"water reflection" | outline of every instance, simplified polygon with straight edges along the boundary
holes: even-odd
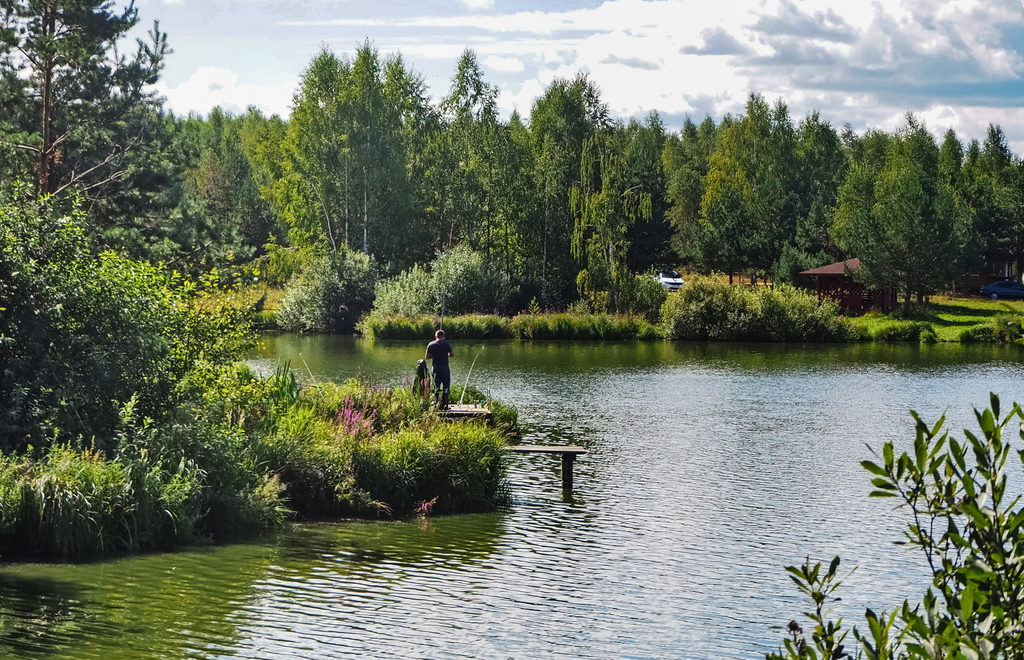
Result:
[[[904,444],[912,438],[911,407],[933,420],[947,408],[952,427],[973,426],[971,405],[985,405],[990,389],[1020,400],[1021,353],[1014,347],[852,345],[802,346],[649,343],[457,342],[452,378],[461,382],[474,355],[480,354],[470,383],[520,407],[529,442],[580,444],[590,452],[574,464],[575,489],[562,492],[558,457],[517,454],[510,469],[511,509],[500,513],[396,522],[369,521],[303,525],[256,543],[142,557],[86,566],[7,566],[0,570],[0,653],[30,658],[318,658],[351,657],[384,658],[758,658],[778,644],[778,626],[806,609],[780,567],[811,557],[844,556],[844,565],[863,567],[846,581],[836,613],[857,622],[865,606],[892,607],[903,594],[920,594],[928,581],[919,559],[893,547],[901,522],[888,503],[865,498],[870,485],[857,463],[888,438]],[[307,378],[344,379],[363,371],[392,382],[411,372],[424,347],[422,342],[365,342],[349,338],[281,336],[267,340],[254,362],[267,371],[286,359]]]

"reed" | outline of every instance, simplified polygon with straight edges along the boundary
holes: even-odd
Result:
[[[172,473],[155,466],[120,460],[108,461],[99,451],[75,449],[68,445],[53,445],[43,457],[7,456],[0,459],[0,551],[6,557],[48,557],[81,558],[114,552],[137,551],[191,540],[200,509],[197,496],[199,489],[198,474],[187,465]]]
[[[639,316],[621,315],[559,313],[537,314],[524,313],[511,318],[489,315],[468,315],[444,318],[444,328],[448,336],[457,339],[579,340],[654,340],[663,338],[662,330]],[[385,316],[370,314],[359,326],[365,336],[380,339],[420,339],[431,336],[440,325],[440,318],[428,316],[417,317]]]

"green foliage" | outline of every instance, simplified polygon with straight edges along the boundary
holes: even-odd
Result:
[[[625,340],[636,340],[649,341],[663,338],[660,329],[641,317],[622,315],[599,314],[580,316],[564,313],[538,315],[522,314],[510,319],[510,332],[513,337],[519,339]]]
[[[6,365],[0,377],[0,446],[8,450],[46,444],[53,440],[95,439],[97,448],[108,449],[120,408],[135,396],[139,415],[160,418],[180,402],[181,385],[193,373],[234,361],[247,349],[251,338],[248,328],[251,309],[213,302],[207,294],[219,285],[214,273],[197,285],[184,283],[176,276],[167,277],[150,266],[108,252],[96,254],[89,250],[79,206],[63,208],[51,197],[36,202],[18,197],[0,207],[0,363]]]
[[[135,48],[121,48],[124,37],[138,22],[138,10],[130,3],[122,8],[97,0],[64,0],[42,3],[31,0],[5,0],[0,6],[0,85],[4,110],[0,125],[0,180],[31,179],[39,185],[34,192],[41,195],[59,193],[74,187],[90,193],[89,217],[104,228],[150,212],[167,182],[165,166],[160,160],[165,146],[157,93],[153,88],[169,50],[165,36],[155,24],[149,42],[138,40]]]
[[[24,456],[6,455],[0,461],[0,551],[6,556],[45,556],[80,557],[113,552],[130,552],[196,540],[195,527],[203,509],[202,472],[191,460],[182,459],[169,465],[162,462],[155,454],[142,450],[159,432],[150,422],[136,423],[133,398],[121,411],[121,426],[118,431],[118,450],[114,461],[95,450],[78,450],[63,444],[55,444],[46,452],[32,451]]]
[[[930,133],[912,116],[908,114],[908,125],[889,142],[882,165],[872,160],[854,164],[839,193],[839,202],[835,218],[835,231],[841,245],[862,261],[856,278],[873,287],[895,287],[909,301],[916,295],[919,302],[927,295],[936,292],[963,274],[967,256],[965,249],[972,237],[970,214],[950,183],[941,176],[938,169],[940,151]]]
[[[429,411],[430,398],[419,396],[410,388],[367,387],[351,380],[343,385],[328,384],[305,390],[296,402],[281,413],[273,433],[266,441],[266,461],[280,477],[290,504],[300,513],[313,515],[362,513],[403,515],[489,509],[501,503],[505,470],[504,449],[506,437],[518,434],[516,411],[491,401],[496,413],[495,426],[459,422],[445,423]],[[431,503],[428,512],[417,507],[424,503]],[[476,391],[477,398],[487,398]]]
[[[487,261],[481,254],[472,251],[464,244],[441,253],[435,260],[429,273],[417,266],[379,284],[375,292],[374,312],[385,316],[394,315],[415,316],[442,312],[446,315],[470,314],[496,310],[508,313],[520,289],[513,285],[496,263]]]
[[[858,325],[858,331],[862,333],[860,337],[867,340],[889,342],[916,342],[929,343],[929,337],[936,336],[934,328],[930,323],[922,321],[901,320],[889,320],[867,325]]]
[[[852,340],[851,329],[840,316],[838,306],[831,300],[819,301],[816,296],[785,285],[749,289],[727,285],[716,278],[692,277],[680,291],[669,294],[662,311],[666,337],[670,339],[733,341],[832,342]]]
[[[961,343],[993,343],[999,341],[999,337],[997,329],[990,325],[986,324],[980,324],[961,329],[958,338]]]
[[[262,169],[270,179],[264,190],[280,216],[290,227],[309,232],[326,241],[335,252],[347,247],[375,255],[384,263],[410,264],[426,256],[422,247],[428,243],[422,232],[419,209],[413,208],[411,149],[426,137],[420,134],[436,122],[435,111],[428,106],[421,76],[407,68],[399,54],[382,58],[368,41],[357,47],[355,59],[339,58],[326,49],[317,54],[303,76],[280,148],[279,160]]]
[[[390,279],[380,281],[375,288],[374,313],[385,316],[397,315],[416,316],[439,312],[439,304],[431,275],[417,266]]]
[[[620,301],[625,313],[643,317],[652,323],[660,322],[661,309],[667,298],[668,293],[662,285],[650,274],[643,275],[636,275],[624,282],[620,290]]]
[[[290,281],[278,315],[278,321],[283,329],[290,331],[315,332],[333,332],[352,333],[360,316],[370,308],[376,277],[376,268],[372,259],[361,253],[346,249],[339,253],[326,252],[313,257],[306,263],[300,275]]]
[[[495,419],[491,425],[443,421],[430,411],[430,397],[417,395],[410,387],[368,387],[355,381],[302,388],[286,365],[265,379],[240,365],[209,380],[201,397],[160,423],[137,417],[134,398],[122,407],[112,455],[62,444],[0,459],[0,550],[8,557],[45,556],[72,558],[164,547],[211,538],[225,539],[278,525],[287,515],[411,515],[491,509],[504,502],[505,442],[519,433],[517,411],[490,400]],[[471,389],[466,396],[486,400],[484,394]]]
[[[928,305],[920,303],[909,303],[897,307],[888,314],[889,318],[900,321],[909,320],[934,322],[937,318],[934,309]]]
[[[979,324],[962,329],[958,336],[960,342],[1004,343],[1016,341],[1021,335],[1021,324],[1020,317],[1016,315],[999,315],[984,324]]]
[[[1018,558],[1024,553],[1024,510],[1008,488],[1007,461],[1013,448],[1003,431],[1024,417],[1018,404],[1001,418],[999,397],[992,393],[988,410],[974,411],[980,433],[964,430],[964,440],[958,441],[943,430],[945,418],[930,426],[912,412],[917,428],[912,450],[897,455],[891,441],[884,444],[879,462],[865,461],[861,464],[872,476],[872,497],[891,498],[910,511],[902,544],[922,554],[932,574],[932,584],[916,606],[907,600],[890,612],[866,609],[867,633],[852,629],[861,649],[857,657],[926,660],[945,658],[1018,658],[1024,645],[1024,602],[1018,597],[1024,587],[1024,568]],[[808,615],[816,625],[811,645],[796,632],[772,658],[844,658],[841,644],[846,635],[841,620],[831,621],[821,605],[838,585],[833,579],[840,560],[836,558],[826,576],[807,562],[803,568],[787,567],[801,591],[811,596],[818,608]],[[1017,431],[1024,441],[1024,430]]]
[[[809,658],[827,660],[840,660],[851,657],[845,651],[844,643],[849,631],[842,631],[842,618],[834,622],[829,620],[831,609],[825,604],[832,602],[834,593],[841,585],[837,574],[841,561],[837,555],[831,562],[827,570],[823,572],[821,564],[816,562],[812,568],[809,557],[801,567],[790,566],[785,569],[800,591],[811,599],[814,604],[815,610],[804,614],[814,625],[810,646],[808,645],[801,626],[793,619],[787,626],[788,638],[783,640],[784,656],[781,652],[766,654],[766,660],[784,660],[788,658]]]
[[[459,245],[440,254],[432,264],[432,276],[435,298],[439,301],[446,314],[456,315],[478,312],[485,308],[488,293],[488,280],[483,257],[465,245]]]
[[[505,441],[503,436],[480,424],[465,423],[441,425],[431,429],[401,431],[384,436],[372,443],[360,443],[352,456],[355,481],[375,500],[386,503],[389,510],[402,514],[416,513],[416,503],[422,507],[430,503],[434,513],[493,509],[500,499],[505,467]]]
[[[570,205],[575,222],[571,246],[573,255],[584,268],[577,279],[581,295],[591,295],[596,290],[607,291],[612,301],[612,311],[620,312],[626,311],[619,297],[622,286],[630,277],[626,258],[630,248],[628,237],[634,225],[642,220],[652,220],[652,194],[626,181],[625,163],[614,143],[614,134],[599,133],[584,141],[581,161],[580,184],[570,191]]]

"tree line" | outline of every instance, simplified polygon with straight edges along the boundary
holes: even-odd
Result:
[[[962,143],[951,129],[939,143],[913,114],[896,131],[838,129],[814,111],[796,122],[785,104],[752,93],[742,114],[685,122],[678,132],[668,130],[656,111],[641,120],[614,120],[596,82],[584,74],[551,82],[526,115],[499,116],[496,87],[486,82],[474,51],[463,52],[445,97],[432,102],[422,78],[400,54],[381,55],[368,40],[347,57],[322,49],[300,77],[289,117],[266,116],[254,107],[237,116],[216,108],[205,117],[170,114],[151,90],[170,51],[158,24],[130,56],[114,48],[138,19],[133,5],[118,13],[101,2],[52,3],[6,0],[0,6],[0,178],[8,195],[16,180],[32,182],[41,194],[80,194],[95,244],[196,275],[227,263],[288,263],[288,256],[316,249],[370,254],[382,277],[394,276],[460,245],[478,253],[509,285],[516,308],[535,298],[548,308],[561,308],[581,298],[611,311],[628,308],[628,282],[636,273],[681,266],[700,272],[792,283],[800,271],[851,257],[861,258],[860,277],[870,284],[896,287],[907,300],[944,289],[995,259],[1021,263],[1024,251],[1024,163],[1010,151],[1003,130],[991,124],[983,142]]]

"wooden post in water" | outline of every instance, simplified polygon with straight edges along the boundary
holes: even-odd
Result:
[[[561,458],[562,482],[563,489],[571,490],[573,486],[573,465],[577,456],[578,455],[587,453],[583,447],[577,446],[552,446],[530,445],[507,446],[507,450],[519,453],[538,453],[559,454]]]
[[[564,490],[571,490],[573,487],[573,465],[576,458],[576,454],[567,452],[561,454],[561,458],[562,486]]]

